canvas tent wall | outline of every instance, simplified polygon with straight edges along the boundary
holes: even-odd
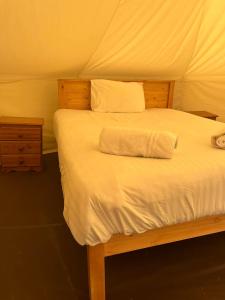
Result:
[[[140,79],[144,78],[155,79],[173,79],[177,80],[175,91],[175,108],[187,110],[209,110],[216,113],[221,117],[218,119],[225,122],[225,1],[221,0],[109,0],[85,0],[81,1],[67,0],[0,0],[0,21],[1,25],[0,48],[0,115],[30,116],[45,117],[44,142],[45,149],[54,149],[55,145],[52,126],[52,116],[57,107],[57,78],[99,78]]]

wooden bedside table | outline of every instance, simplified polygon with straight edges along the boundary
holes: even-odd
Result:
[[[39,118],[30,118],[8,117],[0,117],[0,170],[5,172],[14,171],[30,171],[28,170],[41,171],[42,169],[42,133],[43,119]]]
[[[202,117],[207,118],[213,120],[217,120],[215,119],[219,116],[218,115],[205,111],[187,111],[185,112],[189,113]]]

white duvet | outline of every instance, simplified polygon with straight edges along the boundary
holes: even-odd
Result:
[[[57,140],[64,197],[64,217],[75,239],[82,245],[86,244],[91,245],[107,242],[113,234],[118,233],[130,234],[143,232],[150,229],[192,220],[200,217],[225,213],[225,151],[211,147],[211,136],[225,128],[225,124],[202,118],[186,113],[170,109],[153,109],[140,113],[100,113],[89,111],[82,111],[61,109],[56,112],[54,120],[55,130]],[[169,130],[179,135],[178,147],[172,159],[168,160],[134,157],[124,157],[101,153],[98,149],[99,134],[105,126],[111,126],[138,128],[146,128],[156,130]]]

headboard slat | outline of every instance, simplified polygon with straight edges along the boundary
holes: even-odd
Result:
[[[62,108],[74,109],[83,110],[90,110],[90,94],[91,87],[90,80],[79,80],[61,79],[58,80],[59,102],[59,107]],[[144,80],[143,83],[146,104],[146,108],[168,108],[172,107],[173,97],[174,81],[152,81]],[[141,81],[139,80],[132,80],[135,81]]]

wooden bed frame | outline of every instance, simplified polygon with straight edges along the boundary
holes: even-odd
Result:
[[[116,234],[106,243],[93,246],[87,246],[89,282],[90,300],[105,300],[105,257],[127,252],[154,246],[201,236],[218,232],[225,231],[225,215],[220,215],[218,216],[210,216],[202,218],[189,222],[168,226],[162,228],[150,230],[141,234],[135,234],[128,236],[121,234]],[[77,109],[90,109],[90,80],[58,80],[59,94],[59,104],[60,108]],[[168,108],[172,107],[174,81],[149,81],[143,80],[146,104],[146,108]]]

